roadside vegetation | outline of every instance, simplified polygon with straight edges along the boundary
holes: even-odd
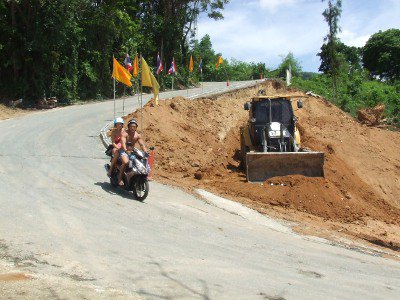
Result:
[[[327,35],[318,55],[321,62],[319,69],[320,73],[311,74],[299,72],[299,63],[296,59],[289,55],[285,58],[275,74],[282,77],[282,70],[290,63],[298,73],[293,73],[293,85],[305,91],[311,91],[322,96],[355,117],[359,109],[370,108],[383,104],[385,108],[384,114],[385,123],[400,126],[400,29],[392,29],[377,32],[371,36],[364,46],[360,48],[348,46],[341,42],[337,35],[340,30],[339,23],[341,12],[341,0],[338,1],[328,1],[328,7],[323,13],[329,29]]]
[[[199,40],[195,37],[198,17],[203,14],[217,21],[223,18],[223,11],[230,0],[179,0],[175,1],[161,0],[156,1],[122,0],[109,1],[77,0],[66,1],[62,0],[12,0],[0,2],[0,102],[7,103],[11,100],[23,99],[22,106],[35,106],[41,98],[57,97],[59,104],[112,97],[112,82],[110,78],[113,54],[121,63],[127,52],[133,58],[136,53],[143,55],[155,73],[158,52],[165,68],[157,78],[162,90],[169,89],[174,79],[174,88],[182,88],[195,85],[200,81],[216,81],[261,79],[261,77],[284,78],[290,65],[294,86],[320,94],[354,116],[358,109],[384,104],[386,121],[391,124],[400,124],[400,29],[392,29],[375,33],[362,48],[351,47],[342,43],[337,36],[340,29],[341,1],[322,0],[328,4],[326,10],[322,13],[328,25],[328,33],[318,55],[321,61],[319,73],[303,72],[299,61],[290,53],[283,57],[281,65],[276,70],[269,70],[263,62],[245,62],[224,56],[224,53],[217,53],[213,48],[210,36],[206,35]],[[172,78],[167,72],[174,57],[178,73]],[[117,96],[129,92],[121,85],[117,85]],[[189,73],[190,55],[194,57],[194,71]],[[217,70],[216,62],[221,55],[224,61]],[[203,61],[202,72],[199,67],[200,57]],[[137,87],[138,79],[134,79]]]
[[[337,40],[337,47],[338,67],[335,89],[333,78],[330,72],[331,68],[331,63],[327,51],[326,43],[322,46],[319,54],[321,61],[319,71],[323,73],[308,76],[296,76],[293,80],[293,85],[307,91],[311,91],[324,97],[338,106],[343,110],[355,116],[358,110],[364,108],[371,108],[381,104],[385,104],[385,111],[386,123],[400,126],[400,30],[396,29],[391,29],[384,32],[379,32],[371,36],[364,47],[360,48],[352,47],[348,46]],[[334,93],[336,90],[336,97]]]

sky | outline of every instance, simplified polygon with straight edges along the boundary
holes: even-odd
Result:
[[[210,35],[213,48],[217,53],[221,53],[224,59],[235,59],[248,62],[264,62],[267,68],[276,69],[281,62],[283,57],[292,52],[304,71],[317,72],[320,64],[318,53],[328,31],[328,27],[323,17],[322,13],[327,6],[327,1],[315,0],[250,0],[246,1],[232,0],[223,11],[224,19],[216,21],[208,18],[205,14],[201,16],[198,21],[197,39],[199,40],[206,34]],[[392,28],[400,29],[400,0],[342,0],[342,13],[339,22],[342,31],[338,34],[341,41],[348,46],[362,47],[372,34]]]

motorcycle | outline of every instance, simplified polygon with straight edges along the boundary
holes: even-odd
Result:
[[[151,170],[149,162],[149,154],[139,149],[134,148],[129,156],[129,162],[125,169],[123,173],[122,179],[125,185],[119,186],[118,181],[118,173],[121,166],[121,162],[119,159],[110,177],[110,182],[113,187],[118,187],[122,188],[127,191],[132,192],[134,198],[140,201],[144,201],[148,195],[149,191],[149,186],[148,177]],[[106,150],[106,154],[111,157],[110,163],[112,159],[110,147]],[[108,173],[110,164],[106,164],[105,167]],[[154,147],[150,147],[150,150],[154,150]]]

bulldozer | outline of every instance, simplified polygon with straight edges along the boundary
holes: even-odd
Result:
[[[252,182],[263,182],[268,179],[273,177],[299,174],[310,177],[324,177],[324,172],[323,168],[324,160],[324,152],[315,152],[302,148],[300,134],[297,124],[298,120],[294,113],[292,102],[299,96],[291,95],[265,95],[265,90],[260,90],[256,96],[244,104],[244,109],[249,111],[249,119],[246,125],[240,128],[241,140],[241,151],[242,163],[246,172],[247,181]],[[297,100],[297,109],[301,109],[303,106],[302,100]]]

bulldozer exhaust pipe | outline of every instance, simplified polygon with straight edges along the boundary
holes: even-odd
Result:
[[[246,155],[246,171],[247,181],[252,182],[263,182],[271,177],[293,175],[297,174],[309,177],[324,177],[324,172],[323,168],[324,162],[324,152],[271,152],[267,153],[255,152],[248,152]]]

